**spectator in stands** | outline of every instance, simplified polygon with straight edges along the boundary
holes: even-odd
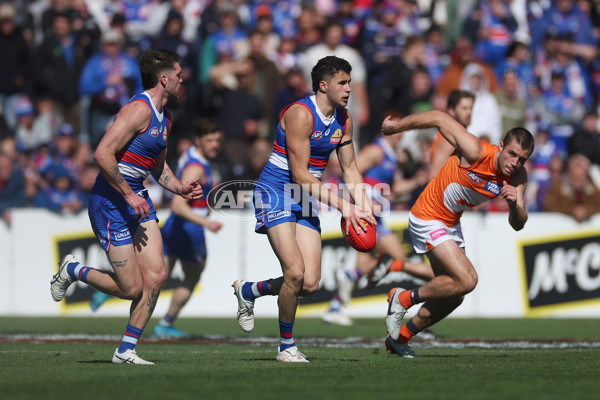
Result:
[[[412,74],[415,69],[424,67],[425,41],[422,37],[416,36],[411,36],[406,39],[403,50],[399,58],[395,58],[391,59],[386,69],[386,79],[383,85],[380,89],[380,93],[375,93],[370,87],[371,97],[379,97],[387,98],[387,102],[383,104],[373,104],[372,110],[380,110],[380,115],[372,119],[379,128],[387,110],[394,109],[398,111],[403,115],[409,115],[412,104],[410,96]]]
[[[439,80],[436,92],[440,97],[440,102],[445,103],[448,96],[453,90],[460,89],[460,84],[464,69],[468,64],[475,63],[480,65],[483,69],[484,74],[489,82],[489,91],[494,92],[497,88],[497,83],[493,69],[487,64],[475,59],[473,52],[473,46],[469,39],[465,37],[459,37],[454,47],[451,52],[451,62],[445,70],[443,75]]]
[[[518,90],[519,98],[530,102],[538,92],[536,79],[530,53],[529,48],[525,43],[518,41],[513,41],[508,48],[506,52],[505,57],[495,64],[495,70],[497,81],[503,81],[505,71],[512,70],[517,73],[520,83]]]
[[[513,38],[513,34],[518,28],[517,22],[511,13],[508,3],[502,0],[483,0],[477,4],[463,23],[463,35],[467,36],[475,46],[475,58],[493,66],[502,60]]]
[[[238,177],[242,175],[247,162],[248,153],[247,148],[256,137],[267,137],[266,122],[260,99],[251,91],[255,76],[254,64],[251,60],[247,59],[237,62],[225,62],[215,65],[210,72],[214,92],[213,101],[213,111],[216,115],[216,119],[225,133],[224,151],[231,163],[233,176]]]
[[[568,152],[569,156],[576,154],[581,154],[585,156],[594,164],[600,165],[600,141],[599,118],[597,113],[593,111],[589,111],[584,116],[580,126],[569,139],[568,144]]]
[[[268,124],[267,128],[268,132],[274,132],[279,121],[279,116],[273,114],[275,93],[283,86],[284,77],[279,71],[275,63],[267,56],[265,44],[265,33],[254,29],[249,35],[250,52],[248,58],[254,63],[254,67],[256,74],[252,90],[259,99],[263,107],[263,113],[265,116]]]
[[[34,200],[33,207],[42,207],[53,211],[71,214],[81,211],[84,203],[83,194],[75,184],[66,169],[61,167],[54,169],[50,183],[47,187],[39,191]]]
[[[257,6],[254,11],[254,15],[256,19],[256,24],[255,29],[263,34],[263,45],[264,47],[263,52],[269,59],[273,59],[279,48],[280,47],[281,39],[280,35],[275,31],[271,6],[263,3]]]
[[[568,141],[574,130],[574,124],[581,120],[584,114],[585,110],[582,104],[572,97],[565,93],[565,79],[562,72],[558,71],[552,73],[550,87],[541,94],[536,101],[535,108],[540,120],[550,125],[549,131],[550,137],[556,144],[560,153],[566,155]]]
[[[102,35],[101,51],[93,56],[86,62],[80,78],[79,89],[81,95],[92,97],[89,112],[89,125],[86,130],[89,134],[89,141],[93,149],[95,149],[115,114],[133,95],[142,91],[141,78],[136,60],[122,52],[123,35],[115,30],[110,30]]]
[[[44,99],[39,102],[40,107],[37,113],[34,103],[26,96],[20,96],[15,105],[15,115],[17,119],[17,124],[15,134],[17,149],[21,152],[30,152],[48,144],[52,140],[54,129],[57,125],[56,117],[54,113],[52,103]]]
[[[557,147],[555,142],[549,137],[549,125],[545,123],[538,123],[537,130],[535,137],[535,148],[534,152],[530,158],[531,163],[530,168],[531,173],[529,178],[528,191],[531,185],[531,192],[530,196],[533,201],[529,207],[533,211],[542,211],[542,206],[547,192],[550,185],[556,176],[561,176],[563,165],[560,152]]]
[[[303,53],[309,48],[322,42],[322,30],[323,20],[313,7],[303,7],[300,14],[297,19],[298,32],[295,37],[298,50]]]
[[[501,113],[501,132],[507,132],[514,127],[526,127],[527,117],[527,107],[523,98],[519,96],[520,79],[516,71],[510,69],[506,69],[501,78],[501,85],[499,90],[493,93]]]
[[[563,90],[566,95],[576,100],[585,107],[591,107],[593,98],[591,85],[588,72],[585,66],[565,49],[572,40],[570,37],[562,35],[561,36],[551,35],[546,38],[545,45],[545,52],[542,54],[538,53],[538,58],[536,61],[536,73],[542,91],[550,88],[551,84],[551,78],[553,73],[562,73],[564,78],[564,85]]]
[[[367,89],[367,79],[365,63],[363,58],[359,52],[351,47],[342,43],[343,33],[343,27],[338,21],[329,21],[325,27],[323,33],[323,43],[312,46],[305,51],[306,60],[305,69],[305,75],[307,78],[307,82],[311,82],[310,76],[311,68],[321,59],[327,56],[333,55],[344,59],[349,62],[352,67],[352,93],[347,107],[351,113],[354,124],[354,130],[353,137],[355,141],[359,141],[361,128],[366,125],[370,118],[370,113]]]
[[[290,69],[285,76],[284,84],[275,94],[274,109],[272,113],[276,116],[280,116],[285,107],[302,98],[306,97],[309,93],[307,90],[307,83],[303,72],[300,68],[296,67]]]
[[[555,35],[568,36],[572,38],[572,42],[563,46],[565,51],[571,55],[581,57],[587,61],[593,60],[597,54],[597,39],[594,34],[590,18],[590,16],[582,11],[575,0],[554,0],[551,7],[545,11],[541,18],[531,20],[529,22],[533,46],[537,48],[542,47],[544,36],[549,33]]]
[[[545,198],[543,206],[544,211],[551,212],[558,212],[572,216],[578,222],[583,222],[593,215],[600,212],[600,189],[591,182],[589,175],[590,162],[586,157],[580,154],[574,154],[568,159],[566,172],[563,174],[562,179],[557,180],[552,183]]]
[[[16,26],[15,21],[16,11],[13,4],[6,2],[0,3],[0,52],[2,56],[0,59],[0,91],[0,105],[3,109],[5,120],[10,128],[16,127],[15,104],[20,94],[27,92],[27,86],[30,81],[31,66],[29,49],[20,29]]]
[[[484,70],[479,64],[473,63],[467,65],[464,69],[460,85],[461,90],[469,91],[475,94],[475,100],[473,106],[473,111],[470,125],[466,128],[469,132],[494,145],[499,145],[505,131],[502,131],[502,114],[498,103],[489,88],[490,85]]]
[[[149,41],[147,38],[143,38],[140,40],[134,40],[131,35],[127,32],[126,25],[126,20],[124,15],[120,13],[116,13],[112,15],[110,22],[110,26],[106,30],[111,29],[120,32],[123,38],[122,47],[122,51],[129,56],[137,60],[139,60],[142,51],[149,46]]]
[[[73,158],[77,149],[77,144],[76,131],[72,125],[65,123],[60,125],[56,131],[52,142],[49,143],[47,151],[40,155],[36,161],[37,168],[42,178],[51,181],[53,171],[59,168],[66,170],[73,181],[77,183],[79,179],[80,167]]]
[[[35,70],[36,92],[46,96],[51,99],[57,112],[62,116],[63,120],[80,130],[81,113],[79,91],[79,79],[87,58],[86,51],[72,30],[72,23],[67,12],[55,12],[53,16],[52,30],[35,52],[36,65]]]
[[[178,54],[181,58],[179,62],[182,69],[181,75],[183,82],[180,88],[180,93],[178,98],[169,100],[167,105],[172,117],[172,129],[168,139],[167,147],[174,146],[177,137],[188,135],[193,132],[193,124],[198,88],[198,83],[196,79],[197,73],[197,55],[193,44],[183,39],[184,18],[178,11],[171,9],[168,13],[166,21],[160,34],[152,42],[152,48],[169,50]],[[167,152],[168,161],[169,163],[177,159],[175,152]]]
[[[25,179],[23,173],[17,168],[13,159],[2,153],[0,153],[0,218],[3,219],[9,226],[11,221],[10,216],[10,208],[23,207],[27,206],[27,201],[25,189]]]

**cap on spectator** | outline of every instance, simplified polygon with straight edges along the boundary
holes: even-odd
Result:
[[[15,18],[16,14],[16,10],[13,4],[6,2],[2,2],[4,3],[0,3],[0,20],[12,20]]]
[[[123,39],[123,35],[119,31],[114,29],[110,29],[103,34],[101,40],[103,44],[112,43],[122,43]]]
[[[259,19],[263,17],[271,17],[272,15],[272,10],[270,6],[266,4],[261,4],[256,8],[255,13],[257,19]]]
[[[56,137],[65,137],[63,136],[74,137],[75,135],[75,130],[73,126],[71,124],[67,123],[62,123],[57,129],[56,133]]]
[[[54,182],[58,179],[61,178],[68,178],[72,180],[72,178],[67,169],[62,165],[55,165],[52,169],[48,171],[47,176],[47,178]]]
[[[546,121],[540,120],[542,121],[538,121],[537,125],[537,129],[538,133],[540,131],[548,132],[550,128],[550,123]]]
[[[31,116],[35,114],[35,109],[34,105],[30,99],[26,96],[20,96],[17,100],[15,106],[15,113],[17,117]]]
[[[172,10],[169,10],[167,17],[167,21],[174,20],[178,20],[183,21],[184,19],[181,13],[175,10],[171,9]]]

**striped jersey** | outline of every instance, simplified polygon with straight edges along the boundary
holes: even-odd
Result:
[[[434,220],[440,221],[450,227],[458,225],[463,212],[498,196],[503,182],[511,183],[512,177],[502,175],[494,166],[495,155],[500,147],[483,141],[483,154],[480,159],[468,167],[459,166],[459,158],[455,155],[451,156],[435,177],[428,185],[412,207],[411,212],[415,217],[425,221]]]
[[[310,137],[310,159],[308,167],[309,172],[318,179],[321,179],[324,170],[327,165],[331,151],[337,147],[343,136],[346,128],[347,112],[345,108],[337,108],[331,118],[326,118],[317,107],[315,95],[311,95],[292,104],[285,108],[281,114],[281,118],[292,105],[297,104],[306,107],[311,113],[313,117],[313,131]],[[285,131],[281,128],[281,121],[277,127],[273,150],[265,169],[275,173],[278,170],[290,171],[289,162],[286,150],[286,142]]]
[[[213,187],[213,180],[211,174],[211,170],[209,161],[200,155],[196,150],[196,146],[191,146],[178,160],[176,176],[181,180],[184,170],[189,167],[195,165],[199,166],[203,169],[205,177],[205,182],[202,186],[203,192],[205,195],[199,200],[187,200],[194,211],[195,212],[204,216],[208,215],[209,211],[207,199],[205,196],[210,192]]]
[[[143,182],[156,166],[158,156],[166,147],[168,132],[170,125],[170,112],[164,107],[162,113],[158,113],[147,91],[132,97],[129,102],[141,101],[146,103],[152,110],[152,118],[148,126],[142,131],[133,137],[116,156],[119,170],[134,192],[143,188]],[[115,120],[119,117],[117,113]]]
[[[384,153],[384,157],[382,161],[365,172],[363,175],[364,182],[370,185],[374,185],[379,183],[383,183],[389,185],[393,184],[395,172],[397,168],[398,162],[397,156],[394,150],[383,137],[379,137],[374,141],[374,145],[380,147]]]

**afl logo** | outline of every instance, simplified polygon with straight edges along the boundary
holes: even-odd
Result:
[[[482,182],[482,178],[481,178],[474,173],[469,171],[468,176],[471,180],[477,184],[478,184]]]
[[[150,130],[150,135],[154,137],[157,137],[159,133],[159,131],[157,127],[153,127],[151,131]]]
[[[315,132],[311,135],[311,139],[315,139],[317,140],[322,138],[323,137],[323,133],[321,131],[317,131]]]
[[[337,129],[333,135],[331,136],[330,143],[335,144],[341,143],[340,142],[341,140],[343,135],[341,129]]]

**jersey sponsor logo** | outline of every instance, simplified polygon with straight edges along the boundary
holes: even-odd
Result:
[[[150,132],[150,135],[154,137],[157,137],[159,133],[159,129],[157,127],[153,127]]]
[[[118,241],[125,240],[131,237],[130,231],[126,229],[126,230],[118,232],[115,232],[114,235],[115,241]]]
[[[341,129],[337,129],[333,135],[331,136],[330,143],[335,144],[340,143],[341,140],[343,135]]]
[[[165,125],[163,133],[163,141],[166,141],[167,139],[167,128]]]
[[[487,181],[484,187],[484,189],[492,193],[497,196],[498,195],[500,194],[500,186],[497,184],[493,182],[489,181]]]
[[[441,228],[442,229],[438,229],[430,233],[430,236],[433,241],[434,241],[444,236],[448,235],[448,233],[445,229]]]
[[[482,182],[482,178],[477,175],[473,172],[468,172],[468,175],[469,179],[470,179],[477,184],[479,184]]]
[[[287,210],[283,210],[267,214],[267,221],[270,222],[286,217],[291,215],[291,211]]]
[[[319,131],[314,132],[311,136],[311,139],[315,139],[317,140],[322,138],[323,136],[323,132]]]

